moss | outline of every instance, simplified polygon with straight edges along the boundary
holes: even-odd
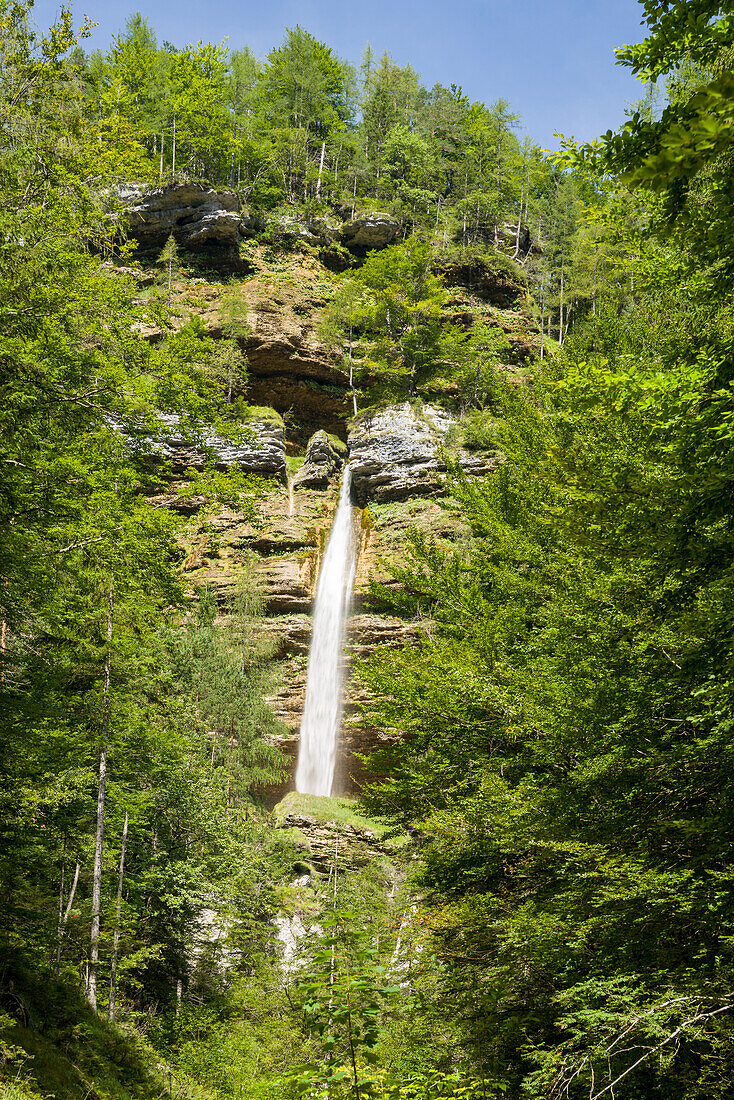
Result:
[[[337,436],[327,433],[327,437],[334,450],[336,450],[339,455],[347,456],[348,450],[346,443]]]
[[[346,797],[333,798],[290,792],[275,807],[273,811],[276,825],[281,826],[289,814],[309,816],[321,824],[333,823],[337,825],[348,826],[361,831],[370,831],[380,838],[393,830],[390,826],[364,815],[357,800]]]
[[[284,422],[282,417],[274,408],[263,406],[249,406],[243,411],[243,416],[245,423],[253,421],[260,421],[280,427],[284,427]]]

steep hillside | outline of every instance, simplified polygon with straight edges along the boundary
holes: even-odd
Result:
[[[371,581],[390,582],[390,561],[401,561],[413,529],[447,543],[461,537],[462,525],[441,507],[445,449],[472,476],[483,476],[499,459],[489,439],[464,438],[464,414],[472,405],[453,379],[450,364],[435,371],[410,404],[380,397],[376,381],[365,374],[358,402],[369,407],[355,416],[344,347],[322,335],[322,314],[338,289],[340,277],[329,269],[328,237],[316,235],[312,223],[293,220],[259,232],[249,229],[239,248],[246,274],[199,273],[213,262],[211,240],[198,247],[189,229],[197,212],[184,206],[186,192],[154,192],[157,206],[175,202],[175,214],[187,227],[177,273],[168,295],[175,328],[195,321],[214,341],[226,338],[226,312],[235,302],[245,330],[237,340],[248,361],[244,394],[254,406],[250,427],[257,437],[238,451],[219,448],[219,464],[272,478],[277,484],[265,489],[253,518],[226,507],[208,506],[205,497],[188,498],[181,477],[194,456],[185,441],[166,441],[173,474],[170,505],[191,513],[183,570],[192,591],[208,587],[224,610],[252,556],[257,555],[258,584],[266,609],[265,629],[278,656],[281,683],[274,704],[284,727],[278,742],[294,760],[304,695],[313,595],[345,459],[351,462],[359,552],[355,607],[348,624],[349,654],[364,658],[374,647],[414,645],[427,623],[384,615],[367,600]],[[499,334],[496,368],[518,386],[528,379],[540,340],[529,314],[521,272],[508,261],[501,267],[475,254],[471,262],[445,262],[437,268],[451,289],[443,307],[445,321],[468,333],[482,325]],[[357,793],[365,777],[358,757],[377,745],[380,731],[361,728],[354,687],[348,686],[345,724],[336,781],[338,791]],[[347,241],[346,260],[357,269],[370,245],[389,251],[399,228],[385,216],[372,213],[334,224],[331,234]],[[153,220],[153,228],[132,227],[142,245],[160,244],[169,222],[155,236],[157,208],[151,213],[141,200],[136,218]],[[217,199],[227,212],[226,232],[231,232],[230,210],[237,203],[220,192]],[[364,353],[357,333],[353,356],[358,363]],[[269,794],[272,799],[291,787],[291,778]],[[159,339],[159,330],[146,330],[149,340]],[[150,272],[143,250],[141,272]]]

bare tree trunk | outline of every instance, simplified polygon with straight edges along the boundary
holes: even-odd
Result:
[[[62,916],[63,894],[63,875],[60,895],[59,918],[57,948],[55,968],[55,976],[58,977],[60,970],[61,954],[63,937],[65,929],[73,904],[79,876],[80,868],[79,862],[77,862],[72,887],[69,896],[66,909]]]
[[[564,281],[565,273],[564,262],[565,258],[562,258],[560,283],[559,302],[559,335],[558,333],[559,344],[562,345],[564,332],[563,334],[564,294]]]
[[[540,340],[540,360],[544,360],[544,322],[545,318],[544,313],[544,308],[545,304],[544,299],[541,299]]]
[[[349,332],[349,351],[348,355],[349,365],[349,384],[352,391],[354,416],[358,413],[356,391],[354,384],[353,375],[353,329],[350,323]]]
[[[172,177],[176,176],[175,175],[176,165],[176,118],[175,115],[173,119],[172,142]]]
[[[524,199],[525,193],[525,188],[526,180],[524,175],[521,184],[521,191],[519,207],[518,222],[515,244],[515,250],[513,258],[517,259],[519,255],[520,247],[521,223],[522,225]]]
[[[232,139],[233,145],[230,166],[230,171],[229,184],[230,188],[234,188],[235,174],[235,148],[237,128],[236,115],[238,103],[238,97],[236,93],[233,106],[232,129]]]
[[[226,805],[229,806],[230,800],[230,794],[232,775],[233,756],[234,736],[234,720],[232,716],[230,720],[230,737],[229,750],[228,773],[228,779],[226,795]]]
[[[5,604],[5,599],[3,599],[2,613],[2,619],[0,627],[0,683],[4,683],[5,679],[5,656],[7,648],[7,610]],[[6,576],[3,585],[3,591],[6,598],[9,582]]]
[[[115,1017],[116,991],[117,960],[120,935],[121,902],[123,886],[124,868],[128,829],[128,813],[126,812],[124,821],[121,850],[118,886],[116,902],[115,923],[111,967],[109,1009],[109,1018],[112,1022]]]
[[[597,294],[597,259],[595,258],[593,269],[593,278],[592,301],[592,316],[596,318]]]
[[[89,969],[87,987],[87,997],[91,1008],[96,1012],[97,1008],[97,971],[98,965],[101,910],[102,865],[104,830],[106,779],[107,765],[107,747],[110,719],[111,657],[111,647],[113,631],[113,587],[111,582],[108,591],[107,640],[107,650],[105,662],[103,697],[102,735],[101,739],[94,865],[93,876],[92,915],[90,942]]]
[[[65,871],[65,862],[62,866],[59,896],[57,932],[57,945],[54,972],[54,976],[58,978],[60,967],[61,945],[62,936],[63,916],[64,885]]]
[[[318,175],[315,196],[316,201],[320,202],[321,197],[322,177],[324,165],[325,151],[325,142],[322,142]]]
[[[162,181],[163,176],[164,166],[164,134],[162,131],[161,135],[160,152],[159,173],[159,177]]]
[[[337,831],[335,838],[335,848],[333,870],[332,911],[336,913],[337,891],[338,865],[339,847],[339,835]],[[333,1005],[333,989],[335,978],[335,942],[332,937],[329,980],[330,991],[329,1002],[329,1023],[331,1023],[331,1013]]]
[[[80,865],[77,861],[75,870],[75,874],[71,890],[64,915],[63,921],[64,925],[66,924],[70,915],[73,905],[80,872]]]

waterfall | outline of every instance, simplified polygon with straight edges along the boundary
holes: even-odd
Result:
[[[350,496],[351,475],[348,464],[345,468],[337,510],[320,571],[315,601],[304,710],[301,723],[296,785],[297,792],[325,796],[331,795],[342,709],[343,665],[343,646],[346,620],[355,574],[355,554]]]

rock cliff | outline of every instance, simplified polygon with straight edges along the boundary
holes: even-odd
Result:
[[[171,233],[181,248],[207,259],[219,268],[234,269],[240,267],[238,245],[242,230],[239,199],[234,192],[214,190],[206,185],[190,182],[181,182],[155,188],[140,184],[129,184],[119,188],[117,194],[125,210],[125,223],[127,235],[137,241],[141,252],[161,251]]]
[[[293,482],[294,489],[308,488],[320,490],[326,490],[343,467],[347,458],[347,446],[335,437],[330,437],[324,430],[315,433],[308,443],[304,463],[295,476]]]
[[[353,418],[351,393],[339,351],[327,347],[320,337],[319,312],[332,293],[335,280],[320,258],[325,241],[349,250],[357,263],[361,250],[386,247],[398,236],[399,225],[381,213],[351,215],[349,208],[299,225],[294,245],[281,249],[247,232],[248,275],[225,288],[240,298],[249,329],[238,338],[248,360],[247,399],[274,412],[255,412],[241,440],[225,440],[213,432],[196,443],[186,438],[175,423],[165,424],[154,459],[169,462],[172,484],[162,502],[192,516],[183,569],[192,588],[210,587],[224,615],[240,575],[256,564],[257,582],[267,611],[264,626],[280,669],[280,682],[272,703],[284,726],[280,745],[295,760],[305,690],[313,595],[336,504],[342,469],[348,456],[352,472],[355,532],[359,553],[353,608],[348,624],[349,658],[366,657],[377,648],[418,644],[431,627],[430,621],[397,618],[367,600],[372,580],[395,586],[390,562],[403,563],[411,529],[444,543],[454,543],[468,534],[442,500],[447,461],[458,462],[470,476],[486,475],[501,458],[496,452],[476,453],[463,447],[463,429],[450,378],[434,385],[433,403],[409,402],[367,409]],[[446,316],[466,329],[478,321],[498,328],[505,339],[506,369],[512,381],[521,385],[537,339],[523,307],[523,287],[501,271],[469,261],[445,265],[444,276],[452,290]],[[207,246],[208,238],[230,248],[238,239],[236,204],[225,194],[192,185],[192,191],[166,189],[130,197],[141,244],[158,245],[170,231],[188,244]],[[250,511],[212,505],[184,491],[185,470],[201,469],[206,459],[223,469],[232,466],[270,479],[270,487]],[[355,677],[347,685],[342,744],[335,782],[337,792],[356,793],[366,778],[359,756],[379,744],[385,732],[366,727],[360,716],[360,686]],[[170,292],[176,326],[194,315],[215,340],[223,336],[221,279],[180,277]],[[268,793],[273,803],[291,787],[290,781]],[[151,341],[161,338],[160,330],[149,331]],[[294,228],[284,219],[283,232]]]
[[[373,501],[380,503],[441,493],[446,464],[442,456],[442,448],[454,450],[454,455],[469,474],[486,474],[494,462],[490,456],[479,457],[451,447],[451,434],[457,418],[439,407],[406,403],[363,413],[354,419],[348,435],[348,445],[355,499],[361,506]]]
[[[235,467],[244,472],[272,478],[284,484],[287,480],[284,427],[281,419],[277,415],[267,418],[255,416],[243,426],[240,440],[229,440],[211,430],[200,442],[193,442],[181,430],[178,418],[167,415],[160,415],[161,429],[158,442],[153,447],[153,456],[167,460],[173,475],[182,475],[186,469],[202,470],[207,462],[212,463],[219,469]]]

